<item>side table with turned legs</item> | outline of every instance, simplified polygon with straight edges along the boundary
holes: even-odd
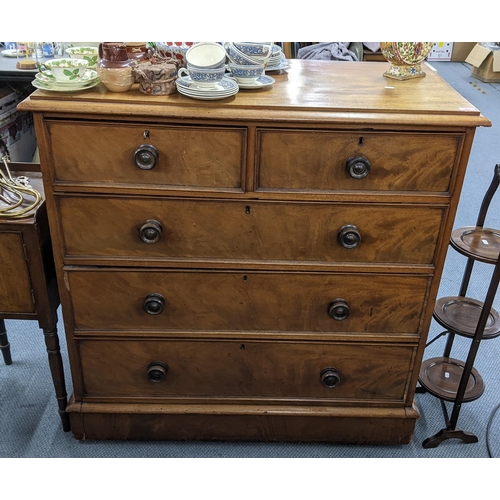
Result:
[[[0,218],[0,348],[6,365],[12,364],[12,355],[5,326],[5,319],[37,320],[40,328],[43,332],[47,349],[50,369],[64,431],[70,431],[69,419],[66,412],[67,398],[64,373],[57,329],[57,309],[60,303],[54,267],[51,242],[46,211],[45,200],[35,210],[34,214],[30,217],[19,219]],[[41,175],[37,164],[18,164],[12,163],[8,166],[14,175],[28,175],[32,186],[44,196]]]

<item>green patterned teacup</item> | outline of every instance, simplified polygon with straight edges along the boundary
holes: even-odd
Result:
[[[78,47],[71,47],[66,49],[66,52],[71,58],[84,59],[88,61],[88,69],[95,69],[97,65],[98,59],[98,48],[90,46],[80,46]]]
[[[78,81],[83,77],[88,66],[88,61],[84,59],[66,58],[59,59],[55,59],[49,60],[42,64],[40,69],[42,72],[46,69],[50,70],[51,76],[49,76],[59,82],[74,82]]]

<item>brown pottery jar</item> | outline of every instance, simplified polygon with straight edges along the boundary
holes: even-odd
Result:
[[[100,79],[109,91],[114,92],[124,92],[129,90],[134,82],[133,67],[134,61],[128,58],[127,47],[124,42],[102,42],[99,46],[99,61],[97,65],[97,72]]]

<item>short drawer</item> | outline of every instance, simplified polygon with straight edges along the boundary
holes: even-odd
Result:
[[[404,401],[416,347],[409,345],[342,344],[310,343],[212,341],[165,341],[144,339],[140,341],[85,340],[78,343],[81,360],[85,396],[92,397],[173,398],[204,398],[211,397],[234,398],[305,398],[394,401]]]
[[[156,186],[183,188],[204,188],[241,190],[246,152],[246,129],[240,128],[152,125],[148,124],[115,124],[98,122],[76,123],[72,122],[48,121],[47,125],[50,139],[55,183],[111,184],[115,185]],[[157,161],[152,160],[153,156],[150,146],[157,152]]]
[[[65,246],[65,256],[74,258],[97,257],[174,260],[184,259],[199,260],[248,260],[314,263],[355,262],[413,264],[429,265],[433,262],[445,208],[420,205],[402,205],[299,203],[203,200],[88,196],[76,197],[58,196]]]
[[[418,332],[430,278],[423,276],[405,275],[326,273],[191,271],[120,269],[119,270],[76,268],[67,272],[67,281],[71,292],[76,330],[162,330],[306,332],[355,332],[413,334]]]
[[[278,190],[310,190],[315,191],[350,190],[429,192],[449,192],[453,169],[461,152],[462,136],[457,134],[403,133],[338,132],[291,130],[268,130],[260,129],[258,135],[260,148],[257,160],[258,179],[257,184],[259,189]]]

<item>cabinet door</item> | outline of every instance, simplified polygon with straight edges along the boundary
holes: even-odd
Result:
[[[18,232],[4,232],[0,234],[0,313],[30,313],[35,311],[31,290],[31,284],[28,265],[24,250],[22,234]]]

